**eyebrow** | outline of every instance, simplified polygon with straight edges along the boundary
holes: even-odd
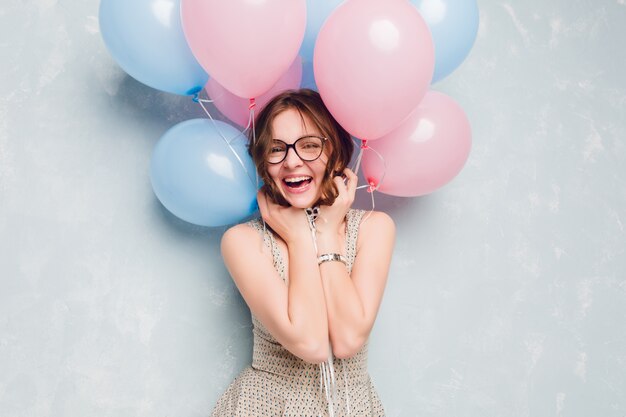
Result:
[[[294,141],[302,138],[309,137],[313,137],[326,138],[321,133],[317,134],[312,133],[308,133],[295,139]],[[282,138],[273,138],[270,140],[279,140],[284,142],[285,140]]]

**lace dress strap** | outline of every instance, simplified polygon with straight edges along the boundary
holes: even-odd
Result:
[[[356,209],[350,209],[347,214],[346,247],[346,257],[348,261],[348,271],[351,272],[354,261],[356,257],[356,250],[359,228],[362,219],[365,212],[364,210]]]
[[[282,280],[285,281],[286,277],[285,272],[285,266],[277,244],[276,240],[272,231],[268,226],[263,224],[263,221],[259,218],[247,222],[247,224],[257,230],[262,236],[265,247],[269,248],[271,251],[273,259],[273,265],[278,272]]]

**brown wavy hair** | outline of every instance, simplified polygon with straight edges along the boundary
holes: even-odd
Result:
[[[262,110],[255,119],[255,127],[249,131],[249,152],[256,166],[257,171],[264,183],[263,189],[268,197],[276,203],[285,206],[289,205],[268,174],[266,158],[271,148],[273,136],[272,127],[274,119],[281,113],[289,109],[297,110],[304,124],[305,115],[325,138],[329,138],[324,147],[324,151],[328,158],[321,187],[321,195],[315,205],[332,205],[339,194],[332,177],[341,174],[348,165],[354,151],[354,144],[349,133],[335,120],[324,104],[320,96],[316,91],[308,89],[288,90],[274,97]]]

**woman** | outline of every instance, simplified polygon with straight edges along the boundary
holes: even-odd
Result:
[[[367,341],[379,308],[387,279],[395,233],[393,221],[384,213],[375,211],[363,217],[364,211],[351,209],[357,184],[357,177],[347,166],[351,158],[354,146],[350,136],[333,118],[325,107],[318,93],[307,89],[286,92],[274,98],[259,114],[249,150],[265,186],[257,193],[261,219],[232,227],[222,236],[222,252],[225,263],[252,314],[254,339],[253,363],[240,374],[218,401],[211,416],[383,416],[384,410],[367,371]]]

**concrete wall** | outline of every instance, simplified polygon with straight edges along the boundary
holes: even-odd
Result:
[[[472,123],[474,146],[466,167],[453,182],[429,196],[405,200],[376,195],[376,207],[387,211],[398,224],[397,246],[385,298],[371,338],[370,372],[390,416],[477,417],[561,416],[565,417],[626,416],[626,142],[626,47],[626,3],[622,0],[484,1],[480,1],[481,28],[471,56],[453,75],[435,86],[461,103]],[[97,0],[1,0],[0,17],[0,416],[207,417],[218,396],[251,358],[250,315],[225,270],[219,254],[219,241],[224,229],[207,229],[186,224],[169,214],[154,197],[147,174],[152,150],[159,137],[175,123],[203,115],[189,99],[155,91],[127,77],[107,53],[99,34]],[[363,192],[358,205],[367,208],[369,195]]]

